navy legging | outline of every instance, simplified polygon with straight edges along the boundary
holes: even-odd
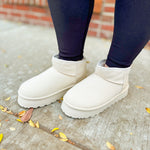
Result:
[[[113,37],[110,49],[107,58],[106,64],[110,67],[129,67],[132,63],[135,58],[143,48],[146,44],[150,38],[150,0],[116,0],[115,8],[114,31]],[[77,0],[73,1],[69,0],[48,0],[50,10],[54,25],[58,43],[59,55],[59,59],[70,60],[75,60],[75,61],[83,59],[83,52],[85,40],[87,33],[89,25],[90,20],[93,12],[94,0]]]

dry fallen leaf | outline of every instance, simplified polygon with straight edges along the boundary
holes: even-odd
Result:
[[[59,135],[61,139],[59,140],[64,141],[68,141],[67,137],[64,133],[60,132],[59,131]]]
[[[5,108],[1,105],[0,104],[0,109],[3,110]]]
[[[3,138],[3,134],[1,132],[0,137],[0,144]]]
[[[9,97],[4,100],[7,101],[8,101],[12,98],[10,97]]]
[[[19,118],[20,117],[21,117],[27,112],[24,110],[18,113]]]
[[[69,140],[67,139],[60,139],[60,140],[65,142]]]
[[[54,136],[58,138],[60,136],[58,134],[54,134]]]
[[[90,61],[86,61],[86,63],[90,63]]]
[[[138,89],[143,89],[145,88],[137,85],[135,87]]]
[[[18,55],[19,60],[21,58],[23,57],[20,55]]]
[[[35,124],[35,127],[38,128],[40,127],[39,124],[38,120]]]
[[[55,128],[51,130],[51,133],[57,130],[59,130],[59,128]]]
[[[5,112],[12,115],[14,113],[10,111],[12,110],[7,111]]]
[[[33,127],[35,127],[35,125],[32,120],[29,120],[29,125]]]
[[[60,104],[63,100],[63,97],[61,97],[58,101]]]
[[[60,115],[59,114],[59,119],[62,120],[62,116]]]
[[[7,110],[7,108],[5,107],[1,110],[4,112],[8,111]]]
[[[150,113],[150,108],[145,108],[148,113]]]
[[[8,64],[4,64],[4,67],[8,68],[10,66]]]
[[[34,108],[31,108],[27,111],[26,112],[21,118],[21,121],[24,122],[25,122],[29,121],[32,115],[33,109]]]
[[[13,127],[8,128],[12,131],[13,131],[17,130]]]
[[[115,150],[115,148],[110,142],[106,142],[107,147],[111,150]]]
[[[16,119],[17,121],[23,123],[21,120],[22,119]]]
[[[75,143],[68,139],[68,141],[67,142],[73,145],[75,145]]]

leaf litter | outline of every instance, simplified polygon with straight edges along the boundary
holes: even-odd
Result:
[[[106,143],[107,147],[111,150],[115,150],[115,148],[111,143],[107,141]]]

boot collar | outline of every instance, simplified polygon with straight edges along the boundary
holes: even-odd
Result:
[[[84,68],[86,64],[86,60],[84,57],[82,60],[76,61],[71,61],[60,59],[59,60],[58,55],[53,55],[52,60],[53,67],[59,72],[60,72],[67,75],[75,76],[79,74],[83,71],[83,66]]]
[[[104,67],[104,65],[106,61],[106,59],[104,59],[98,62],[96,67],[95,70],[95,74],[99,75],[100,76],[104,79],[110,82],[112,82],[118,84],[124,84],[124,82],[128,79],[128,75],[131,69],[131,67],[124,68],[108,67]]]

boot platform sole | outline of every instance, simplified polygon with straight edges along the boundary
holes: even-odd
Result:
[[[106,103],[101,106],[98,107],[98,105],[96,109],[86,110],[82,110],[74,108],[66,104],[64,100],[61,106],[62,111],[68,116],[72,118],[76,118],[80,119],[92,117],[102,112],[107,108],[114,104],[120,100],[121,100],[128,95],[128,87],[122,91],[117,95],[110,100]]]

